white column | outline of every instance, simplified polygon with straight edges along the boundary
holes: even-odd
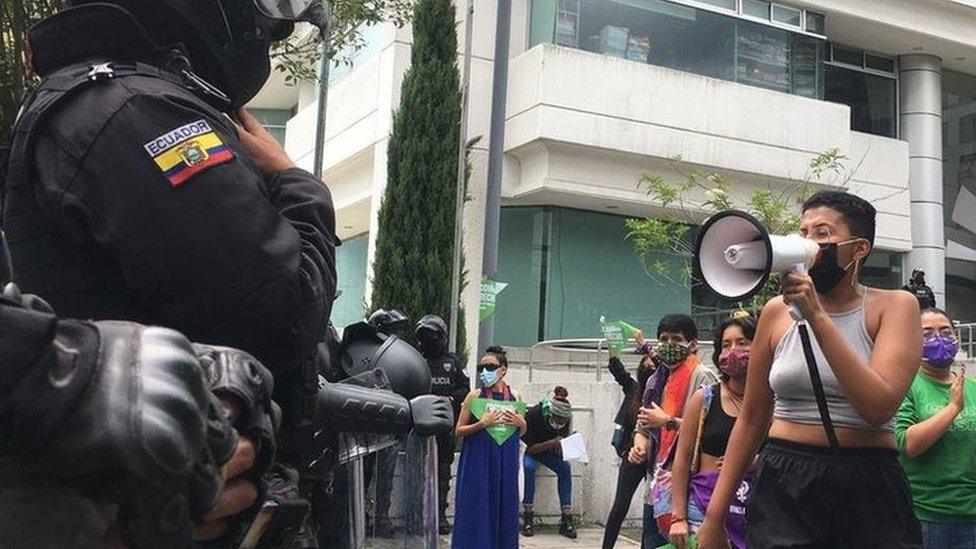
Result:
[[[939,306],[944,306],[945,281],[945,250],[943,204],[942,159],[941,58],[928,54],[908,54],[899,57],[900,124],[900,137],[909,143],[912,235],[912,250],[907,257],[904,271],[906,279],[914,268],[925,270],[927,283],[933,288]]]

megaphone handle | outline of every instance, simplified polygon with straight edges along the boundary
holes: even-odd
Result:
[[[805,320],[801,309],[794,302],[789,305],[789,313],[793,320],[799,322]],[[803,275],[807,275],[807,268],[805,263],[799,263],[792,268],[794,273]]]

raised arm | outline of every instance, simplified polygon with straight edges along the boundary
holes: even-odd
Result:
[[[964,387],[964,377],[962,371],[953,382],[951,390],[949,403],[944,407],[926,420],[919,422],[914,395],[910,392],[903,401],[896,416],[896,422],[895,433],[898,444],[908,457],[914,458],[924,453],[941,439],[962,411],[964,407],[963,391]]]

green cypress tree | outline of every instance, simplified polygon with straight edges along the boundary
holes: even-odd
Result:
[[[450,0],[418,0],[414,11],[412,63],[402,83],[400,105],[393,117],[392,133],[388,147],[388,182],[380,209],[373,274],[372,309],[395,307],[415,321],[425,314],[437,314],[449,322],[454,237],[459,128],[461,110],[454,7]],[[462,312],[459,318],[458,349],[464,356],[465,336]]]

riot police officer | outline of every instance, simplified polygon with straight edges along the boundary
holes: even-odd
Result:
[[[274,373],[275,391],[291,426],[313,416],[318,383],[313,360],[316,344],[325,332],[336,287],[334,207],[327,187],[295,165],[252,115],[240,108],[261,89],[270,72],[270,42],[287,37],[309,1],[225,0],[73,0],[72,7],[37,24],[29,33],[33,70],[43,78],[37,90],[27,98],[13,130],[2,192],[2,218],[18,282],[25,291],[45,296],[61,315],[80,318],[128,320],[171,327],[198,341],[240,348],[252,353]],[[222,514],[233,514],[255,502],[254,488],[243,488],[233,506],[222,506]],[[206,532],[215,537],[224,531],[216,526]]]
[[[447,349],[448,339],[447,326],[443,319],[436,315],[429,314],[422,317],[416,326],[416,338],[419,349],[426,360],[431,373],[432,393],[448,400],[453,408],[455,418],[458,417],[461,405],[470,389],[470,381],[459,358]],[[451,526],[446,517],[451,476],[451,467],[454,461],[455,441],[453,434],[437,436],[438,454],[439,506],[439,529],[442,534],[450,534]]]

